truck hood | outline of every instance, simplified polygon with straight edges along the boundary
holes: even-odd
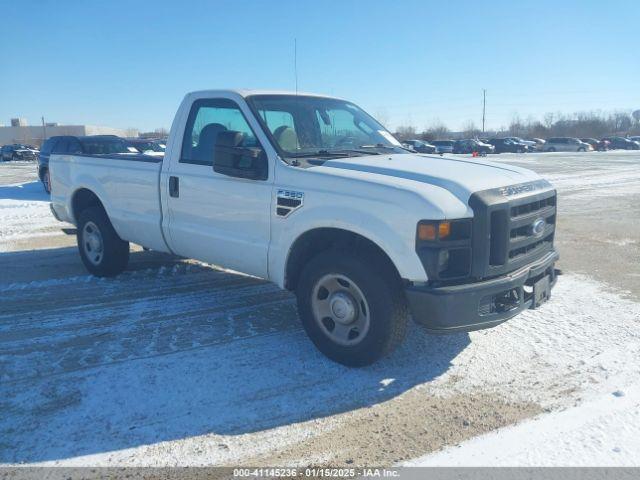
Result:
[[[337,175],[359,172],[378,175],[377,181],[384,183],[399,183],[400,178],[406,186],[406,179],[418,189],[420,184],[428,184],[446,189],[466,204],[471,194],[478,191],[523,183],[541,179],[536,173],[526,169],[509,165],[482,160],[470,157],[460,158],[445,157],[433,155],[405,154],[394,154],[392,155],[378,155],[333,159],[325,162],[320,169],[329,169]]]

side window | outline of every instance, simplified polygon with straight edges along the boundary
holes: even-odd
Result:
[[[71,154],[75,154],[82,153],[82,148],[80,143],[77,139],[73,138],[69,138],[67,144],[67,153]]]
[[[231,100],[225,99],[204,99],[195,101],[191,109],[184,133],[180,163],[186,163],[213,166],[214,152],[218,134],[225,131],[237,131],[243,135],[242,146],[250,148],[261,146],[237,104]]]
[[[57,154],[66,153],[67,142],[67,138],[60,138],[62,139],[58,139],[58,140],[53,147],[51,153]]]

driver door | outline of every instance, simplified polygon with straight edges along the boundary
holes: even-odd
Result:
[[[241,132],[243,136],[243,147],[261,147],[241,108],[235,101],[225,98],[195,100],[188,117],[179,160],[173,164],[169,175],[165,178],[169,212],[168,225],[170,247],[176,254],[196,259],[260,277],[268,277],[267,258],[270,235],[270,211],[273,179],[271,174],[267,180],[254,180],[229,176],[213,171],[214,152],[218,133],[229,130]]]

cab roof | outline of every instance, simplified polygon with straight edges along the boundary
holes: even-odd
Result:
[[[269,95],[276,96],[280,95],[285,96],[308,96],[324,98],[341,99],[338,97],[307,92],[300,92],[284,90],[251,89],[216,89],[214,90],[202,90],[190,92],[188,95],[207,95],[234,94],[244,98],[256,95]]]

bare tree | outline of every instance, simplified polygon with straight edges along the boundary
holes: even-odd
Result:
[[[396,130],[395,136],[402,140],[406,140],[408,139],[415,138],[416,134],[416,128],[412,126],[399,126]]]
[[[473,138],[481,134],[481,130],[477,127],[473,121],[469,120],[464,124],[462,129],[463,131],[463,136],[466,138]]]
[[[434,123],[429,126],[422,132],[421,137],[425,140],[430,141],[438,139],[445,139],[450,135],[450,131],[446,125],[437,119]]]

